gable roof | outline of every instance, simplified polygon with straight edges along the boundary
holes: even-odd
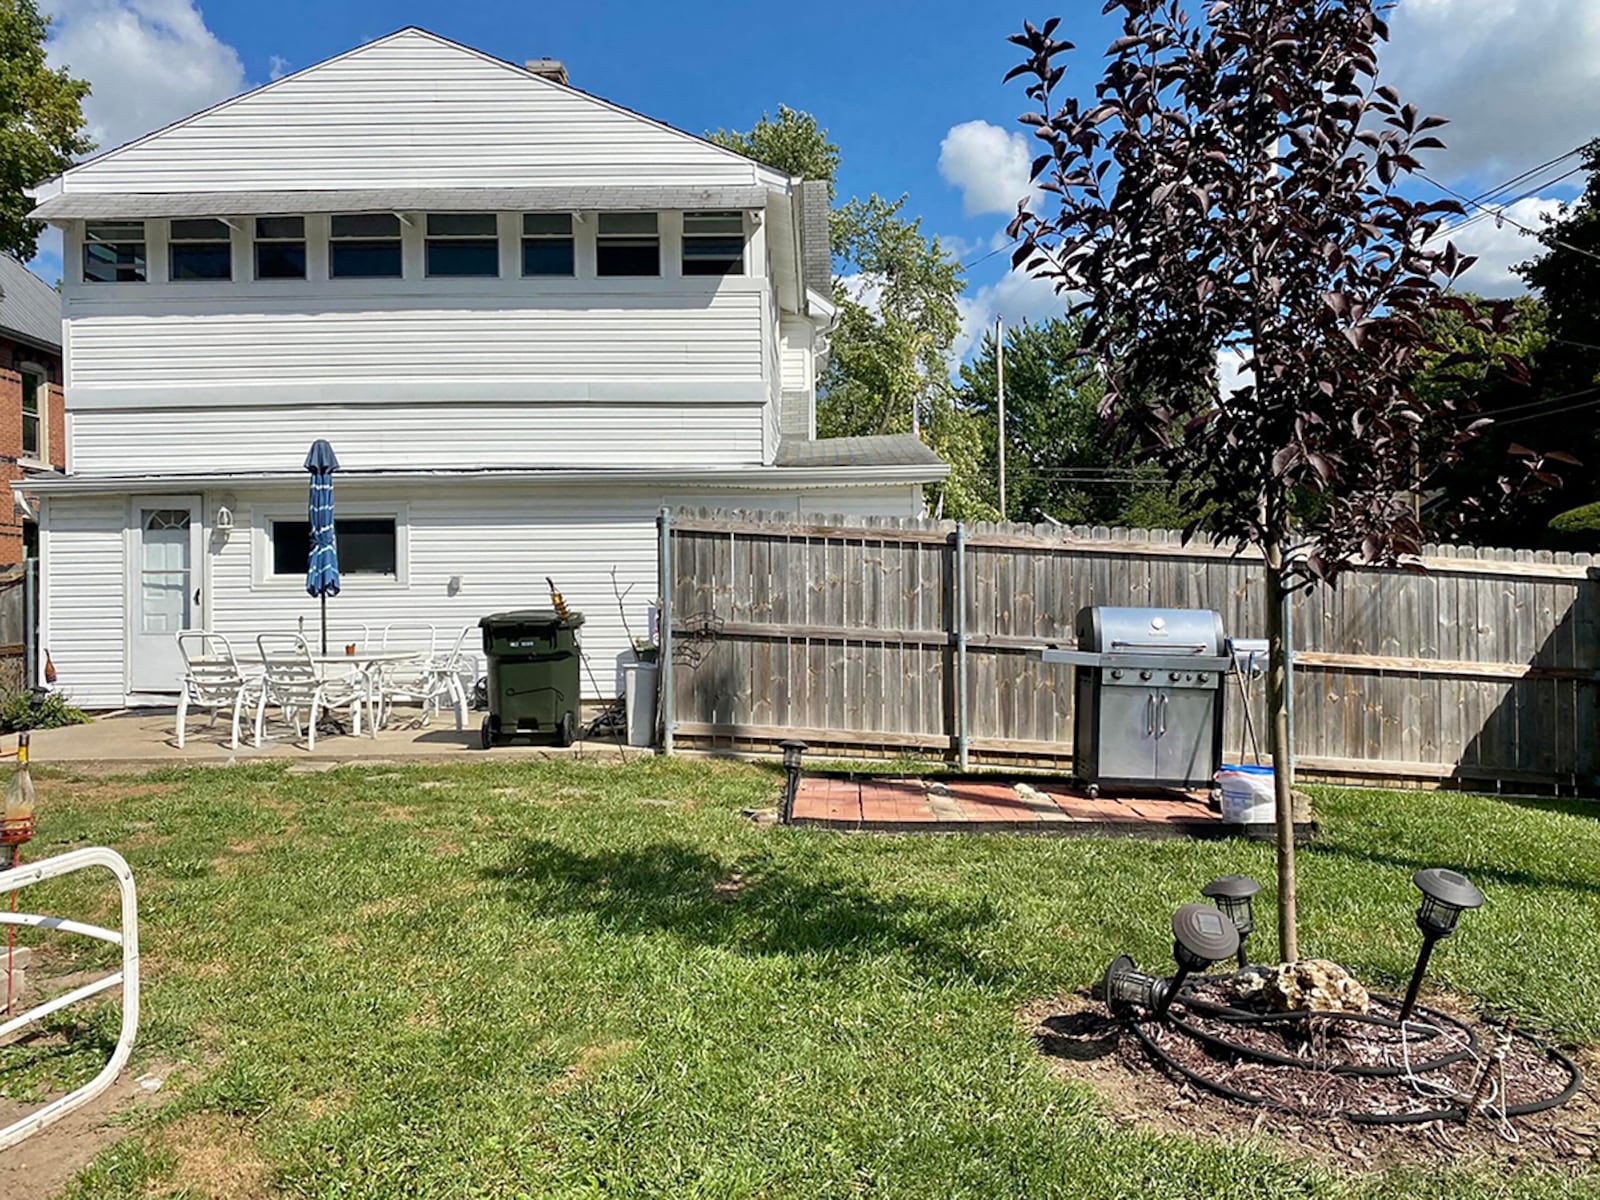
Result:
[[[659,167],[660,182],[759,185],[787,191],[791,178],[697,135],[412,25],[222,102],[120,146],[98,154],[33,189],[40,201],[64,193],[260,190],[462,185],[466,171],[490,186],[636,183],[630,152]],[[297,136],[314,152],[295,155]]]
[[[61,350],[61,309],[59,293],[36,276],[19,260],[8,254],[0,253],[0,334],[11,335],[51,350],[58,355]]]

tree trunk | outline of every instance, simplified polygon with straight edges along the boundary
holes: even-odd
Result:
[[[1269,745],[1274,767],[1277,856],[1279,944],[1280,961],[1297,961],[1296,890],[1295,848],[1287,690],[1288,667],[1285,634],[1285,592],[1283,544],[1274,540],[1265,546],[1267,580],[1266,595],[1269,665],[1267,679],[1267,706]]]

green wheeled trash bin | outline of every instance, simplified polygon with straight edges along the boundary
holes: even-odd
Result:
[[[585,618],[579,612],[563,615],[551,609],[532,609],[495,613],[479,620],[487,666],[488,713],[480,729],[483,748],[523,735],[552,736],[558,745],[570,746],[576,737],[580,700],[580,653],[576,635]]]

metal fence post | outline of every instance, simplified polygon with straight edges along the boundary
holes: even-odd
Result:
[[[965,616],[966,598],[966,532],[964,523],[957,521],[954,535],[954,558],[952,574],[952,618],[955,653],[955,671],[956,731],[958,766],[963,772],[968,769],[969,756],[968,716],[967,637]]]
[[[669,755],[673,752],[673,670],[672,603],[673,583],[670,509],[663,505],[658,515],[658,583],[659,663],[658,678],[660,690],[658,709],[662,726],[661,743],[663,753]]]

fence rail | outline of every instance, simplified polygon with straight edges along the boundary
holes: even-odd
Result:
[[[672,643],[667,711],[676,745],[761,749],[795,735],[838,753],[886,753],[1060,766],[1071,760],[1071,668],[1045,665],[1029,652],[1046,644],[1072,645],[1077,610],[1094,603],[1216,609],[1231,635],[1263,637],[1265,593],[1259,556],[1158,531],[981,523],[965,526],[917,518],[795,518],[791,515],[685,509],[665,515],[663,555]],[[1436,784],[1450,782],[1593,792],[1600,781],[1600,564],[1588,555],[1438,546],[1401,569],[1359,569],[1294,601],[1296,759],[1302,772],[1321,778]],[[1242,697],[1230,683],[1225,746],[1230,759],[1249,749]],[[1253,729],[1264,730],[1260,687],[1250,703]]]

